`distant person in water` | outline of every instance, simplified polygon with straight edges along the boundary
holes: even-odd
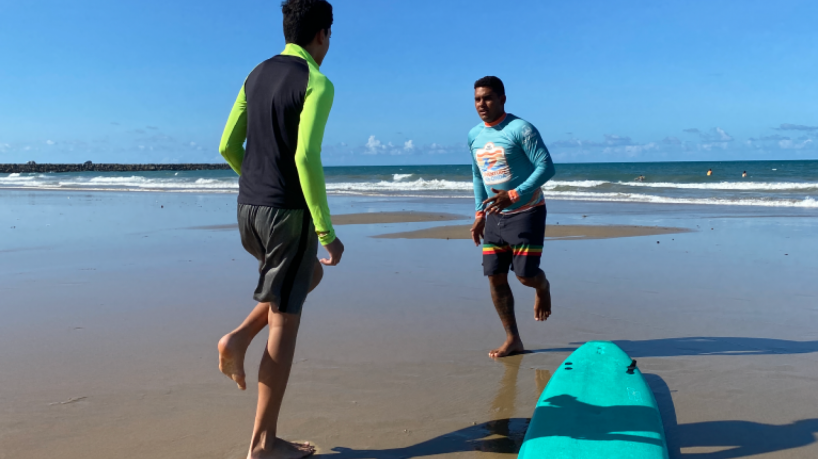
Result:
[[[742,177],[747,177],[747,173],[745,170],[742,174]]]
[[[245,353],[253,338],[267,326],[269,333],[259,370],[257,411],[247,459],[299,459],[315,453],[314,446],[289,442],[277,437],[277,423],[292,364],[303,304],[309,292],[316,288],[323,276],[322,264],[335,267],[340,261],[345,248],[335,234],[331,223],[321,158],[321,148],[325,127],[333,101],[334,85],[318,70],[329,49],[333,18],[332,7],[326,0],[286,0],[282,5],[285,46],[283,52],[257,65],[245,80],[231,112],[221,140],[220,151],[230,166],[240,175],[237,214],[242,246],[259,261],[259,274],[253,298],[259,303],[240,326],[219,341],[219,368],[242,389],[246,388],[244,365]],[[317,260],[319,242],[327,250],[328,258]]]
[[[643,182],[645,179],[644,175],[639,175],[641,176],[638,176],[635,180],[639,182]]]
[[[707,176],[711,176],[712,174],[712,169],[709,169],[707,172]]]
[[[476,246],[483,244],[483,270],[489,281],[492,299],[506,332],[506,341],[499,347],[489,352],[489,356],[495,358],[523,352],[524,346],[518,331],[514,308],[514,298],[508,282],[508,274],[510,268],[522,284],[535,289],[534,320],[545,321],[551,314],[550,284],[540,266],[545,231],[546,209],[541,187],[556,173],[549,153],[539,133],[533,125],[505,111],[506,94],[502,81],[492,75],[478,80],[474,85],[474,101],[476,110],[482,122],[469,132],[468,141],[472,157],[474,191],[476,202],[476,216],[470,233]]]

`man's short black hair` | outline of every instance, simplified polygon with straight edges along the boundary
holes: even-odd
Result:
[[[294,43],[300,46],[304,46],[310,43],[320,30],[329,30],[333,22],[332,6],[327,0],[286,0],[281,3],[283,18],[283,26],[286,43]]]
[[[475,82],[474,87],[476,89],[480,87],[487,87],[500,96],[505,95],[505,91],[503,82],[499,78],[495,76],[486,76],[479,79]]]

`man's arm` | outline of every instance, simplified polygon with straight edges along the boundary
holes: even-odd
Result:
[[[332,226],[327,198],[324,174],[320,153],[325,128],[334,98],[334,88],[331,82],[325,77],[321,77],[309,82],[303,108],[301,113],[298,134],[298,141],[295,159],[301,186],[303,193],[321,243],[325,246],[333,242],[336,238],[334,230]]]
[[[219,151],[226,161],[237,174],[241,175],[241,167],[245,153],[244,144],[247,133],[247,125],[246,98],[244,84],[242,87],[231,111],[220,142]]]
[[[488,198],[483,179],[482,174],[473,156],[472,158],[473,180],[473,185],[476,204],[475,210],[477,215],[480,216],[484,213],[485,207],[484,201]]]
[[[537,130],[533,126],[526,124],[520,133],[519,141],[523,149],[531,162],[535,167],[533,173],[520,185],[514,190],[518,196],[533,193],[536,189],[540,188],[550,179],[555,175],[555,168],[549,153]]]
[[[476,204],[476,209],[475,220],[471,229],[471,236],[476,246],[479,246],[484,236],[485,220],[485,201],[488,197],[485,188],[483,178],[475,159],[472,153],[473,184]]]

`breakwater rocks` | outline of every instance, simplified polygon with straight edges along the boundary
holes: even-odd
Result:
[[[24,164],[0,164],[0,173],[36,173],[59,172],[84,172],[88,171],[103,172],[133,172],[156,171],[183,171],[206,170],[226,170],[231,169],[227,163],[213,164],[103,164],[95,164],[89,161],[81,164],[38,164],[32,161]]]

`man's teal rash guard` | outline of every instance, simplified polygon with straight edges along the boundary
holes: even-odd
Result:
[[[541,187],[555,175],[555,169],[549,153],[536,128],[529,123],[511,114],[506,114],[493,124],[482,123],[473,128],[469,133],[468,139],[473,161],[473,181],[477,215],[482,215],[485,208],[484,202],[490,195],[494,195],[490,188],[509,191],[515,203],[503,210],[504,214],[521,212],[544,203]]]

